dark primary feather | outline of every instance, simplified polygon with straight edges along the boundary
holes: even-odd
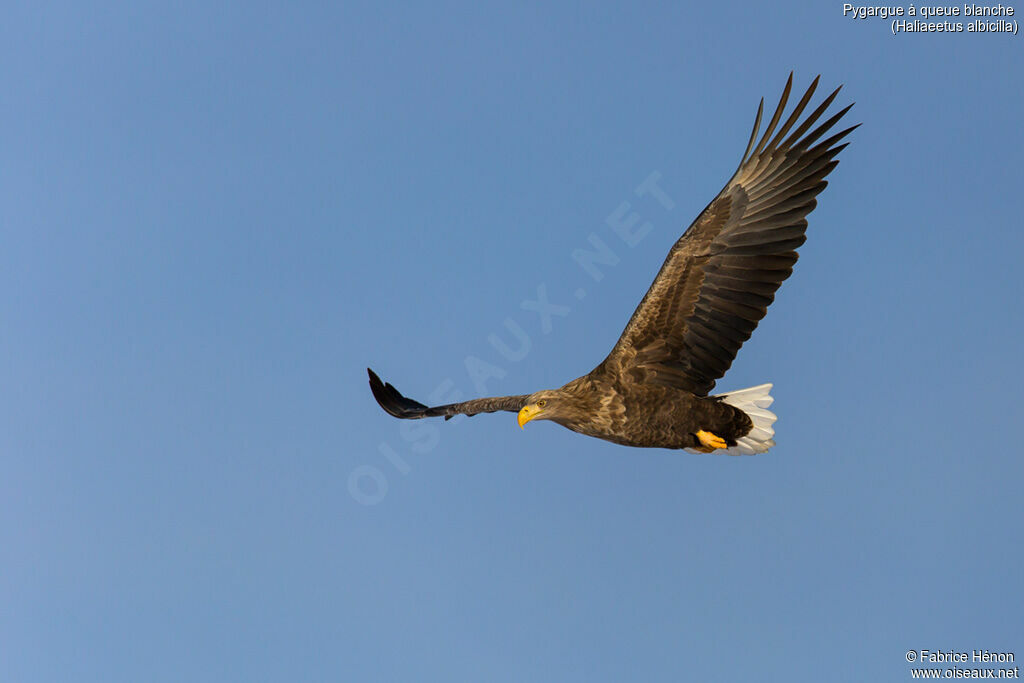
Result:
[[[819,139],[850,109],[851,104],[810,131],[839,92],[839,87],[797,125],[820,80],[816,78],[776,134],[792,85],[791,73],[778,106],[762,137],[755,145],[763,111],[762,99],[747,148],[734,176],[673,246],[654,282],[629,321],[614,349],[597,370],[618,376],[621,380],[677,387],[704,397],[730,366],[738,351],[764,316],[780,284],[789,276],[797,259],[796,249],[805,242],[806,217],[816,205],[816,197],[827,185],[825,178],[839,162],[833,158],[847,145],[837,143],[857,126],[847,128],[819,143]]]
[[[525,404],[527,395],[484,398],[440,406],[430,407],[404,396],[390,383],[384,383],[371,369],[367,368],[371,390],[376,400],[383,409],[394,417],[405,419],[444,416],[446,420],[458,414],[472,415],[500,411],[518,412]]]

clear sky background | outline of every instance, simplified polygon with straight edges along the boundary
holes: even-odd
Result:
[[[217,4],[6,4],[0,31],[0,673],[2,681],[450,681],[909,680],[906,650],[1011,650],[1024,660],[1024,502],[1021,221],[1024,37],[1001,34],[891,34],[888,21],[843,18],[841,3],[455,3]],[[838,104],[857,101],[849,120],[863,122],[818,201],[796,271],[718,389],[775,381],[778,446],[762,457],[736,458],[623,448],[540,422],[519,431],[513,414],[403,424],[380,411],[365,384],[368,365],[413,398],[479,393],[466,364],[490,374],[482,388],[496,395],[556,387],[593,368],[608,352],[674,241],[739,163],[760,96],[773,106],[791,69],[800,92],[819,71],[824,92],[844,82]],[[619,259],[596,282],[571,258],[595,234]],[[624,202],[652,228],[630,248],[606,224]],[[527,307],[541,287],[563,313],[545,321]],[[634,192],[654,172],[673,207]]]

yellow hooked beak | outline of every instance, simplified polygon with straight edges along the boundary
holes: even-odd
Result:
[[[533,419],[543,411],[537,404],[531,404],[523,407],[518,414],[518,423],[520,428],[524,428],[525,424]]]

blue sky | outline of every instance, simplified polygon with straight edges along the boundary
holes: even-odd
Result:
[[[1024,651],[1022,460],[1021,275],[1022,38],[1003,34],[891,34],[887,21],[843,18],[841,3],[710,4],[458,3],[352,3],[285,7],[262,3],[149,5],[60,3],[8,6],[0,30],[0,634],[0,678],[6,681],[453,681],[904,680],[907,649]],[[605,356],[678,235],[734,171],[760,97],[774,104],[791,69],[800,90],[820,71],[824,90],[841,83],[859,128],[813,214],[797,268],[719,389],[775,382],[778,446],[762,457],[730,458],[618,447],[539,422],[520,432],[511,413],[445,423],[400,423],[378,409],[365,384],[368,365],[413,398],[477,394],[472,369],[490,394],[521,393],[558,386],[589,370]],[[571,258],[596,235],[617,257],[597,282]],[[631,247],[608,227],[609,217],[637,214],[651,229]],[[540,289],[560,311],[546,320],[528,307]],[[669,201],[635,192],[653,173]]]

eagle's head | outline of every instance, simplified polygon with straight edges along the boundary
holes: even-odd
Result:
[[[572,396],[560,388],[553,390],[544,390],[533,393],[527,399],[526,405],[518,412],[518,423],[521,428],[528,422],[535,419],[544,420],[556,420],[560,421],[572,417],[574,413]]]

